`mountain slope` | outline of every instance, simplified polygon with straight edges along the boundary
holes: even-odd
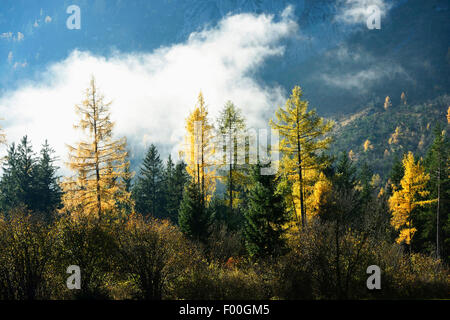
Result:
[[[335,118],[336,126],[334,132],[335,140],[330,149],[330,154],[336,155],[340,152],[348,153],[352,151],[354,155],[354,160],[361,165],[364,161],[371,166],[375,172],[386,178],[396,157],[400,160],[405,152],[411,151],[417,156],[424,156],[434,139],[433,131],[439,122],[442,129],[450,132],[450,127],[447,123],[447,109],[450,105],[450,95],[445,95],[421,104],[397,104],[386,110],[380,105],[369,107],[351,117]],[[370,143],[364,151],[364,144],[368,139]]]

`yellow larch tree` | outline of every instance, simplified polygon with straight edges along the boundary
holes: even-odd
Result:
[[[414,234],[417,230],[413,225],[412,214],[415,208],[433,202],[430,200],[423,200],[429,193],[426,189],[427,182],[430,178],[419,161],[415,161],[413,154],[410,151],[403,159],[404,176],[401,180],[399,189],[392,185],[393,193],[389,200],[389,207],[392,213],[391,224],[400,233],[397,239],[397,243],[405,243],[410,246],[410,252],[411,250],[411,240]]]
[[[186,170],[192,178],[195,183],[199,186],[201,195],[205,205],[210,201],[216,186],[216,174],[214,168],[215,163],[214,158],[215,151],[214,146],[214,129],[208,118],[208,110],[202,92],[199,92],[198,101],[195,109],[191,112],[186,121],[186,150],[182,153],[187,164]]]
[[[348,154],[348,156],[351,161],[355,161],[356,160],[356,156],[354,152],[352,151],[354,150],[350,150]]]
[[[384,109],[387,111],[390,107],[391,105],[392,107],[392,104],[389,96],[386,96],[384,105]]]
[[[447,120],[450,125],[450,107],[449,105],[447,112]]]
[[[399,143],[399,139],[401,135],[401,130],[399,126],[397,126],[394,132],[395,133],[392,133],[388,141],[389,144],[397,144]]]
[[[373,149],[373,145],[372,147],[370,140],[367,139],[364,143],[363,146],[364,152],[366,152]]]
[[[307,199],[308,215],[308,221],[313,217],[320,215],[324,206],[327,202],[327,198],[328,198],[332,190],[332,184],[330,180],[321,172],[320,172],[312,189]]]
[[[114,124],[110,119],[109,107],[112,102],[104,103],[104,97],[98,90],[94,77],[91,77],[90,85],[85,94],[85,98],[80,105],[75,106],[77,113],[80,117],[79,123],[73,126],[84,133],[84,140],[79,142],[74,146],[69,146],[69,160],[67,164],[70,169],[75,172],[74,176],[68,178],[61,184],[64,192],[63,199],[64,206],[61,212],[68,212],[74,217],[82,215],[97,219],[101,219],[107,215],[116,214],[117,203],[129,202],[130,192],[126,191],[124,180],[125,169],[128,165],[125,138],[114,140],[112,134]]]
[[[246,177],[240,166],[237,164],[243,164],[245,161],[245,131],[246,127],[245,120],[241,113],[240,109],[235,106],[231,101],[228,101],[223,108],[219,117],[217,120],[217,127],[219,138],[222,136],[223,146],[223,159],[218,163],[219,171],[219,178],[227,187],[229,212],[232,213],[234,208],[236,208],[241,200],[239,196],[239,186],[243,187],[246,183]]]
[[[404,105],[408,104],[407,103],[406,95],[405,92],[402,92],[401,96],[401,100]]]
[[[276,116],[276,121],[271,120],[270,123],[273,129],[278,130],[280,138],[279,149],[283,156],[280,162],[280,175],[288,178],[294,181],[293,187],[300,203],[300,212],[296,212],[297,216],[301,217],[302,226],[305,226],[307,222],[305,189],[306,185],[305,180],[305,171],[310,170],[319,170],[323,164],[319,159],[319,153],[328,147],[331,141],[331,137],[325,135],[333,128],[333,122],[325,120],[317,115],[315,110],[308,110],[308,101],[302,99],[302,91],[299,86],[295,86],[289,99],[287,100],[284,108],[279,107],[275,114]]]

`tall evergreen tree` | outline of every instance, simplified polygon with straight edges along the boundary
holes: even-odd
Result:
[[[174,163],[172,160],[171,155],[169,155],[166,165],[164,173],[165,179],[165,191],[164,189],[165,197],[165,212],[167,213],[168,217],[172,222],[176,224],[178,219],[178,212],[179,206],[181,199],[179,196],[177,183],[176,178],[176,168]]]
[[[49,145],[46,140],[40,151],[41,156],[37,164],[36,176],[36,183],[37,193],[39,197],[38,208],[40,211],[48,213],[53,212],[57,209],[60,208],[62,192],[59,182],[59,176],[57,176],[57,170],[60,168],[55,165],[56,158],[53,156],[55,152]]]
[[[401,187],[400,183],[402,178],[403,178],[404,172],[404,168],[402,162],[402,161],[397,155],[394,157],[392,169],[389,174],[389,180],[390,184],[388,186],[388,192],[390,195],[393,191],[393,187],[397,189]]]
[[[156,146],[152,144],[149,148],[140,170],[140,174],[133,190],[133,196],[135,203],[136,211],[144,215],[151,215],[157,218],[166,218],[165,206],[164,202],[165,198],[164,191],[164,168],[158,152]]]
[[[9,147],[3,168],[3,175],[0,184],[0,191],[1,201],[0,201],[2,212],[6,214],[12,209],[20,205],[19,193],[18,176],[19,167],[18,158],[18,154],[17,149],[15,143],[12,143]]]
[[[202,199],[201,186],[193,180],[185,187],[183,198],[180,205],[178,221],[180,229],[184,234],[190,238],[205,243],[209,234],[210,216],[208,209],[203,204]]]
[[[21,207],[35,213],[40,212],[48,216],[61,205],[61,191],[57,174],[58,167],[54,163],[55,159],[51,156],[54,152],[46,141],[42,148],[39,159],[34,153],[30,142],[26,136],[24,136],[18,146],[13,143],[9,148],[5,163],[3,167],[3,175],[0,182],[0,205],[3,211],[7,213],[11,210]]]
[[[356,185],[356,170],[354,165],[347,154],[343,153],[340,156],[334,169],[333,185],[339,190],[345,193],[347,193],[353,189]]]
[[[366,162],[364,162],[361,167],[358,174],[359,204],[362,205],[369,202],[373,192],[373,188],[371,184],[373,173],[372,169],[369,166]]]
[[[125,167],[124,167],[122,179],[123,183],[123,188],[118,189],[118,198],[119,200],[117,204],[119,211],[123,213],[124,215],[128,215],[134,212],[135,205],[132,196],[132,181],[135,173],[130,168],[129,153],[127,152],[125,163]]]
[[[450,160],[450,142],[439,124],[434,131],[435,139],[428,152],[424,162],[426,170],[430,174],[430,179],[428,185],[428,189],[430,192],[430,198],[435,200],[430,207],[431,212],[426,213],[427,226],[432,226],[429,231],[434,231],[434,235],[429,234],[425,237],[429,239],[434,238],[436,258],[444,257],[449,261],[450,251],[450,205],[449,201],[450,195],[450,173],[448,165]],[[443,255],[442,248],[446,249]]]
[[[244,232],[246,247],[249,254],[255,257],[265,257],[277,255],[284,246],[283,233],[284,233],[283,226],[288,220],[282,196],[276,193],[276,177],[272,175],[261,175],[261,171],[262,165],[259,163],[252,166],[248,208],[244,214],[245,220]]]

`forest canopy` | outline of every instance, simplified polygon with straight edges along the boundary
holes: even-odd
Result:
[[[37,155],[28,137],[8,145],[0,183],[0,299],[355,299],[448,298],[450,275],[448,265],[450,261],[450,151],[447,106],[448,96],[432,102],[425,111],[402,96],[400,106],[393,106],[390,99],[354,119],[331,121],[320,116],[304,97],[300,86],[295,86],[286,102],[266,121],[276,136],[267,129],[256,131],[248,128],[244,112],[231,101],[226,102],[217,119],[212,119],[208,112],[207,98],[200,92],[185,122],[185,143],[180,159],[162,158],[156,145],[151,143],[136,173],[131,169],[126,138],[116,138],[108,102],[93,77],[81,101],[75,108],[79,119],[75,127],[83,132],[84,139],[68,147],[70,176],[60,178],[56,161],[58,156],[46,141]],[[382,290],[369,290],[366,284],[368,266],[378,266],[382,272]],[[67,266],[78,265],[82,272],[80,289],[70,290],[66,287]],[[419,113],[428,113],[427,118],[419,118]]]

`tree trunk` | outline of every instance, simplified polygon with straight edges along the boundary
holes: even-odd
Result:
[[[439,235],[439,225],[440,205],[440,183],[441,167],[440,158],[439,161],[438,177],[437,190],[437,204],[436,223],[436,258],[439,259],[440,259],[440,254]]]
[[[300,204],[302,227],[306,227],[306,215],[304,205],[303,184],[302,168],[301,147],[299,133],[297,135],[297,143],[298,163],[298,167],[299,187]]]
[[[229,167],[229,188],[230,188],[229,192],[230,202],[230,216],[233,212],[233,195],[232,193],[233,189],[232,170],[233,170],[232,166],[232,162],[233,152],[231,140],[231,129],[230,127],[229,142],[229,151],[230,157],[229,162],[230,160]]]
[[[100,220],[102,218],[101,207],[100,184],[99,161],[97,135],[98,137],[97,130],[96,122],[97,120],[97,108],[95,98],[95,88],[94,83],[92,87],[93,93],[92,91],[93,99],[93,105],[94,115],[93,119],[94,133],[94,137],[95,159],[96,180],[96,184],[97,202],[98,217]]]

